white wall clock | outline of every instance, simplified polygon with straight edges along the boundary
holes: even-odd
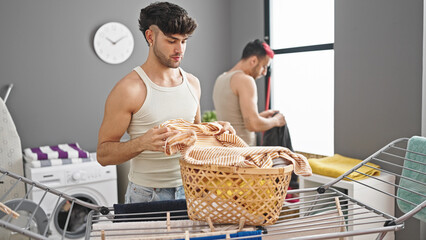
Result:
[[[100,27],[96,32],[94,38],[94,47],[95,51],[99,58],[107,63],[114,64],[118,64],[123,62],[127,60],[131,55],[133,51],[134,47],[134,39],[132,34],[130,30],[124,25],[120,23],[116,22],[108,22]]]

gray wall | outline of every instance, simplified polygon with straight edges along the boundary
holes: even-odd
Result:
[[[231,17],[230,21],[231,41],[231,55],[232,65],[236,63],[241,57],[244,46],[250,41],[257,39],[264,39],[264,1],[260,0],[231,0]],[[259,111],[263,111],[265,104],[265,78],[261,78],[256,81],[256,83],[258,90],[258,96],[259,100],[258,105]],[[224,71],[228,70],[230,67],[228,69],[224,69]]]
[[[359,1],[347,0],[336,0],[335,5],[335,152],[345,155],[363,159],[394,139],[402,137],[408,137],[421,134],[422,72],[423,0],[402,1],[394,0]],[[418,220],[410,219],[406,224],[405,229],[396,233],[397,239],[420,239],[420,224]]]
[[[83,147],[91,151],[96,150],[97,132],[102,119],[105,98],[114,84],[132,68],[145,60],[147,49],[137,27],[138,11],[152,1],[131,0],[123,1],[103,0],[81,1],[16,0],[12,1],[0,0],[0,97],[4,94],[4,85],[11,83],[16,84],[7,103],[21,138],[23,147],[78,141]],[[364,158],[395,138],[419,135],[421,127],[423,2],[419,0],[402,1],[394,0],[356,1],[352,0],[337,0],[336,4],[335,71],[335,152],[353,157]],[[244,45],[250,40],[263,37],[263,0],[181,0],[176,1],[198,20],[199,26],[189,43],[183,67],[200,78],[202,89],[201,111],[213,109],[211,90],[217,75],[231,67],[238,60]],[[98,26],[109,21],[118,21],[126,24],[135,35],[135,50],[130,59],[121,65],[107,65],[95,56],[91,44],[94,32]],[[405,229],[396,235],[419,233],[419,223],[409,221]],[[264,83],[262,78],[258,82],[260,107],[263,111]],[[414,237],[399,239],[419,239]]]
[[[423,75],[422,74],[423,79],[422,98],[422,136],[426,136],[426,5],[424,0],[423,3],[423,52],[423,59],[422,57],[423,63],[423,67],[422,71]],[[424,223],[425,233],[426,236],[426,223]]]
[[[113,85],[134,67],[145,62],[148,49],[138,27],[139,10],[154,1],[131,0],[121,1],[108,0],[74,1],[28,0],[0,1],[0,96],[4,97],[6,84],[13,82],[14,86],[7,103],[21,139],[23,148],[71,142],[79,142],[84,149],[96,151],[97,133],[102,120],[105,100]],[[230,41],[230,0],[181,0],[176,2],[187,10],[197,20],[199,27],[189,41],[185,58],[182,65],[185,70],[197,76],[201,80],[202,92],[201,105],[202,111],[213,109],[211,91],[216,75],[231,65],[229,54],[231,50]],[[135,37],[135,48],[131,57],[124,63],[117,65],[110,65],[103,62],[96,56],[92,47],[93,35],[97,28],[108,21],[117,21],[123,23],[129,27]]]
[[[408,1],[390,0],[360,1],[340,0],[336,2],[335,35],[335,152],[361,158],[365,157],[392,140],[398,138],[421,134],[422,60],[423,0],[412,0]]]

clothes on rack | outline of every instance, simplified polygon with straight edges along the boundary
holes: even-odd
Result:
[[[312,168],[313,173],[325,176],[336,178],[345,173],[354,167],[358,164],[362,162],[361,160],[347,157],[337,154],[333,156],[315,159],[309,159],[309,163]],[[359,172],[353,172],[347,176],[355,180],[360,180],[368,178],[370,176],[380,176],[380,170],[376,170],[381,167],[378,164],[368,163],[356,170]]]
[[[143,218],[150,219],[145,221],[152,221],[156,218],[158,221],[166,219],[166,212],[170,212],[170,217],[173,217],[173,219],[188,219],[187,212],[186,213],[187,207],[185,199],[179,199],[177,200],[166,200],[162,201],[146,202],[126,204],[114,204],[113,207],[114,207],[115,219],[126,219],[126,221],[130,221],[134,218],[140,218],[136,221],[143,221]],[[141,213],[138,215],[128,215],[132,213]],[[119,215],[123,214],[125,217]]]
[[[194,240],[211,239],[225,239],[226,235],[228,235],[232,238],[256,240],[260,240],[262,232],[254,227],[247,227],[239,229],[238,225],[226,225],[219,227],[215,227],[214,232],[205,222],[186,220],[174,220],[169,222],[165,221],[124,222],[116,223],[102,222],[96,223],[92,225],[92,230],[90,238],[94,240],[98,239],[102,239],[102,232],[105,239],[126,239],[163,240],[190,239]],[[246,236],[248,238],[242,238]]]
[[[287,160],[289,164],[293,164],[295,173],[300,175],[307,176],[312,175],[312,171],[307,160],[303,155],[295,153],[284,147],[249,147],[236,135],[225,132],[218,134],[222,128],[219,124],[211,123],[193,124],[181,119],[173,119],[165,122],[159,126],[164,127],[168,127],[173,130],[179,130],[180,132],[166,140],[165,149],[165,154],[172,154],[181,151],[183,159],[192,164],[199,165],[207,164],[223,166],[251,167],[258,168],[270,168],[273,164],[273,159],[280,158]],[[199,145],[200,139],[202,143]]]
[[[398,189],[397,195],[400,199],[396,200],[400,209],[405,213],[410,211],[419,204],[426,200],[426,190],[425,186],[426,182],[426,137],[414,136],[408,140],[406,156],[404,162],[404,168],[402,171],[402,176],[406,178],[401,178],[400,183],[401,188]],[[414,217],[422,221],[426,222],[426,208],[417,213]]]

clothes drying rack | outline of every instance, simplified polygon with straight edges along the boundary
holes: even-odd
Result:
[[[426,172],[422,170],[425,166],[425,162],[408,159],[406,154],[413,154],[426,158],[425,154],[407,150],[408,138],[401,138],[390,143],[339,177],[317,188],[309,188],[287,191],[297,198],[287,199],[282,209],[279,219],[275,224],[261,227],[251,226],[244,226],[244,218],[237,225],[215,224],[210,221],[202,222],[187,220],[185,216],[179,216],[179,221],[173,214],[180,211],[115,214],[113,206],[108,208],[87,203],[18,175],[6,171],[0,168],[0,181],[13,180],[18,184],[23,183],[28,186],[26,198],[33,188],[40,188],[47,194],[55,194],[58,198],[58,202],[62,199],[70,200],[68,215],[64,229],[67,229],[71,212],[75,205],[81,205],[92,209],[87,218],[85,239],[190,239],[196,237],[224,235],[222,239],[262,239],[270,240],[281,239],[349,239],[355,236],[362,235],[368,235],[369,239],[384,239],[387,233],[402,230],[407,219],[421,215],[425,217],[426,195],[417,189],[425,189],[426,182],[418,180],[418,176],[424,179]],[[351,181],[391,199],[396,205],[403,204],[411,209],[399,216],[382,211],[344,193],[336,185],[342,181]],[[35,231],[30,229],[32,219],[39,218],[37,214],[40,203],[36,203],[28,222],[23,227],[13,223],[13,213],[20,209],[14,205],[6,219],[0,217],[0,227],[28,236],[34,239],[47,239],[48,224],[44,224],[45,227]],[[373,167],[366,164],[370,162],[380,165],[380,173],[392,175],[396,181],[385,181],[375,176],[369,176],[369,184],[365,184],[363,180],[356,180],[351,177],[351,173],[365,174],[358,170],[362,167]],[[399,191],[406,191],[413,195],[417,200],[413,201],[405,199],[399,195]],[[233,237],[232,233],[245,232],[256,232],[249,236]],[[414,183],[413,189],[403,184],[407,181]],[[417,177],[407,176],[406,171],[415,172]],[[408,167],[407,162],[417,164],[415,169]],[[381,185],[389,186],[391,190],[383,191]],[[7,196],[0,196],[1,203]],[[156,213],[156,217],[151,216]]]

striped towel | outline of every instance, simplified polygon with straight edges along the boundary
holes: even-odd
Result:
[[[47,167],[54,166],[62,165],[75,164],[81,163],[94,161],[94,159],[90,158],[74,158],[72,159],[51,159],[36,161],[31,161],[27,163],[30,167],[35,168]]]
[[[180,130],[177,134],[168,138],[166,141],[164,152],[169,155],[181,152],[183,159],[192,164],[200,165],[207,164],[223,166],[251,167],[258,168],[271,168],[273,164],[273,159],[282,158],[286,160],[294,165],[294,172],[299,175],[308,176],[312,175],[312,170],[307,160],[303,155],[295,153],[284,147],[250,147],[240,138],[236,135],[227,132],[221,133],[222,127],[220,124],[212,122],[197,124],[193,124],[181,119],[175,119],[164,122],[160,127],[167,127],[173,130]]]
[[[81,149],[78,143],[71,143],[69,144],[62,144],[51,146],[43,146],[35,148],[28,148],[24,149],[24,159],[28,162],[40,160],[57,159],[64,159],[85,158],[89,158],[89,152]]]

